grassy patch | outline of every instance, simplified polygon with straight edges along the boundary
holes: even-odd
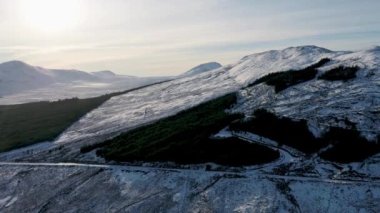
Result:
[[[324,73],[320,76],[317,78],[320,79],[332,81],[336,81],[339,80],[346,81],[352,79],[356,77],[356,74],[359,69],[359,67],[349,67],[339,66],[339,67],[329,70]]]
[[[73,123],[88,112],[96,108],[113,96],[120,95],[135,90],[140,89],[147,86],[141,87],[121,92],[117,92],[92,98],[82,99],[77,98],[61,100],[53,102],[40,102],[12,105],[8,105],[0,106],[0,152],[6,151],[44,141],[52,140],[56,137]]]
[[[308,81],[314,79],[317,73],[317,69],[330,61],[331,60],[327,58],[323,58],[325,59],[322,59],[318,62],[310,66],[300,70],[292,70],[281,72],[271,73],[264,76],[258,79],[254,82],[252,84],[248,85],[248,87],[256,85],[262,83],[275,87],[275,92],[277,93],[291,86]]]
[[[276,159],[278,157],[278,153],[268,148],[253,144],[248,143],[235,138],[217,140],[208,138],[233,121],[241,117],[241,115],[227,113],[224,111],[236,102],[236,94],[229,94],[185,111],[181,112],[176,115],[166,118],[149,125],[135,129],[103,143],[90,147],[83,147],[82,152],[90,151],[91,149],[102,147],[96,153],[108,160],[123,161],[159,161],[157,162],[171,161],[182,164],[212,162],[232,166],[254,164],[266,162]]]

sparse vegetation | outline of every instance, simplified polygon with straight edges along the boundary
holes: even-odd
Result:
[[[252,144],[235,138],[222,139],[218,140],[209,138],[210,136],[242,116],[237,114],[229,114],[224,111],[236,102],[236,94],[230,94],[210,101],[188,110],[181,112],[176,115],[163,119],[155,123],[130,131],[96,146],[82,148],[82,152],[89,151],[94,148],[100,148],[96,153],[108,160],[122,161],[126,162],[131,161],[159,161],[157,162],[172,161],[181,164],[187,164],[211,162],[226,165],[233,166],[257,164],[271,161],[279,157],[278,152],[256,144]]]
[[[323,58],[325,59],[322,59],[318,62],[310,66],[300,70],[292,70],[281,72],[271,73],[264,76],[258,79],[254,82],[252,84],[248,85],[248,87],[256,85],[262,83],[275,87],[275,92],[277,93],[291,86],[308,81],[314,79],[317,73],[317,69],[330,61],[331,60],[327,58]]]
[[[75,98],[62,100],[51,102],[40,102],[12,105],[6,105],[0,106],[0,152],[6,151],[40,142],[52,140],[56,137],[73,123],[88,112],[96,108],[113,96],[120,95],[135,90],[140,89],[147,86],[141,87],[121,92],[117,92],[92,98],[82,99]]]
[[[354,67],[349,67],[339,66],[339,67],[329,70],[324,73],[320,76],[317,78],[320,79],[332,81],[342,80],[345,81],[352,79],[356,77],[356,74],[359,69],[360,68],[356,66]]]

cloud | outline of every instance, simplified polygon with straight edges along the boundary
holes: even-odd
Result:
[[[163,75],[179,73],[194,65],[212,60],[224,63],[230,63],[247,54],[259,51],[295,45],[310,44],[324,45],[328,48],[348,49],[380,42],[380,33],[375,29],[380,29],[380,18],[377,11],[380,2],[374,1],[359,2],[353,1],[329,1],[307,2],[301,1],[283,2],[239,0],[235,1],[219,0],[198,1],[172,0],[163,1],[147,0],[113,0],[111,4],[108,0],[84,0],[81,20],[77,28],[58,34],[42,34],[26,27],[7,13],[0,14],[0,28],[6,31],[0,35],[0,43],[4,45],[0,47],[0,60],[21,59],[38,65],[45,66],[93,70],[110,69],[128,74],[155,75]],[[9,3],[7,9],[12,1],[3,0]]]

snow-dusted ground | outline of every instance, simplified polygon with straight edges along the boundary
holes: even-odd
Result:
[[[67,212],[380,212],[380,183],[376,181],[329,181],[322,179],[310,177],[296,177],[276,175],[246,175],[238,173],[222,172],[213,172],[170,169],[156,169],[136,167],[108,166],[42,165],[38,166],[26,165],[0,165],[0,212],[59,212],[63,209]]]

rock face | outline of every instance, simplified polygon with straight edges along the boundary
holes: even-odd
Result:
[[[207,63],[201,64],[191,69],[183,74],[181,75],[184,76],[189,76],[198,74],[206,72],[212,70],[222,67],[222,65],[216,62],[211,62]]]

